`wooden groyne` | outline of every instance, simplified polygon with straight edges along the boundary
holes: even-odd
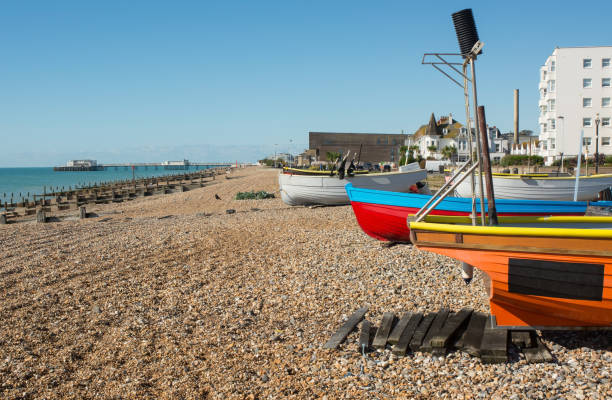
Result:
[[[76,210],[88,204],[100,204],[119,203],[141,197],[187,191],[197,188],[204,187],[206,183],[215,180],[216,176],[224,175],[229,171],[229,167],[218,167],[186,173],[117,181],[96,183],[83,187],[65,190],[57,188],[47,193],[32,195],[33,199],[23,198],[17,202],[13,201],[12,193],[9,201],[0,199],[0,207],[5,209],[0,214],[0,224],[15,222],[24,217],[35,215],[40,222],[44,222],[54,212],[59,212],[69,210]]]

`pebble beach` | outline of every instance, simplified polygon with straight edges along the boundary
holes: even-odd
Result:
[[[418,352],[397,358],[388,348],[361,355],[357,330],[336,350],[324,349],[323,344],[357,308],[370,306],[366,318],[378,326],[384,312],[431,312],[446,307],[456,312],[467,306],[477,311],[490,312],[483,278],[478,269],[470,286],[462,281],[458,261],[403,245],[388,246],[362,233],[350,206],[326,207],[290,207],[282,203],[278,190],[278,170],[260,167],[239,168],[199,189],[162,196],[139,198],[126,203],[87,207],[98,217],[40,224],[28,222],[0,225],[0,399],[171,399],[384,398],[513,399],[612,399],[612,331],[538,332],[555,359],[552,363],[529,364],[519,352],[511,349],[509,363],[487,364],[458,350],[442,357]],[[236,193],[253,190],[275,193],[276,199],[234,200]]]

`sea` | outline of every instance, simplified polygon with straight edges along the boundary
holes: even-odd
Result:
[[[12,194],[15,202],[25,199],[33,199],[33,195],[38,195],[58,190],[87,186],[97,183],[133,179],[132,167],[110,167],[102,171],[54,171],[52,167],[31,167],[29,168],[0,168],[0,200],[4,203],[10,200]],[[138,178],[173,175],[216,167],[217,165],[203,165],[199,166],[189,166],[179,170],[166,170],[163,166],[153,167],[142,167],[136,166],[134,170],[134,178]]]

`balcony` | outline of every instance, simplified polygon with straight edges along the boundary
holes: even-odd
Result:
[[[538,88],[541,89],[545,89],[547,88],[547,84],[546,81],[540,81]]]

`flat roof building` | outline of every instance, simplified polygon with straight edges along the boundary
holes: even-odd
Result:
[[[576,156],[579,151],[580,132],[584,130],[583,153],[588,149],[589,155],[596,151],[596,133],[599,132],[599,153],[612,154],[612,81],[612,46],[601,46],[599,47],[556,47],[540,70],[540,80],[539,84],[540,98],[539,103],[540,113],[539,120],[540,130],[539,134],[540,144],[539,153],[544,157],[547,164],[551,163],[563,153],[567,156]]]
[[[408,135],[404,134],[364,133],[347,133],[325,132],[309,132],[309,149],[315,150],[318,155],[318,161],[332,161],[327,159],[327,152],[336,152],[343,154],[350,150],[352,159],[354,154],[356,161],[361,148],[361,153],[359,157],[360,162],[370,162],[374,163],[383,162],[391,162],[398,163],[400,156],[400,147],[404,146]]]

